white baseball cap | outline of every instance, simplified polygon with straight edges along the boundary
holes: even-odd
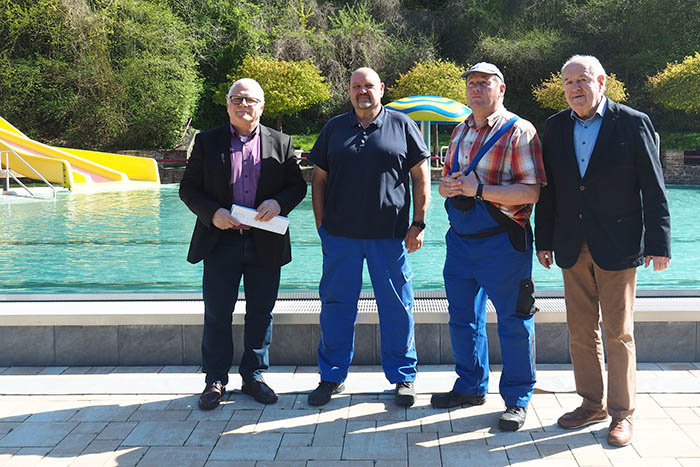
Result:
[[[499,77],[504,83],[505,81],[502,73],[497,66],[491,63],[483,62],[479,62],[468,69],[468,70],[461,74],[460,78],[467,78],[470,73],[475,72],[480,72],[495,75]]]

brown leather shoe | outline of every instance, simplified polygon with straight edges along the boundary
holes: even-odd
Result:
[[[618,418],[613,417],[612,421],[609,428],[608,437],[608,441],[611,445],[618,446],[626,446],[632,441],[633,433],[632,417]]]
[[[558,419],[558,425],[566,429],[574,429],[606,420],[608,416],[607,411],[604,409],[600,411],[595,411],[587,409],[583,407],[577,407],[574,411],[566,413]]]
[[[198,403],[200,409],[205,410],[212,410],[218,406],[225,392],[225,386],[219,381],[214,381],[214,382],[206,384],[205,388],[200,397]]]

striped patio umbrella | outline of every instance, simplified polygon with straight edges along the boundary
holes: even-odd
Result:
[[[465,105],[452,99],[436,96],[423,96],[412,96],[399,99],[386,105],[386,107],[406,114],[415,121],[438,123],[459,123],[465,120],[472,111]]]
[[[425,142],[428,148],[431,148],[431,138],[430,123],[451,124],[457,124],[463,121],[471,114],[471,110],[465,105],[454,100],[438,96],[420,95],[422,96],[411,96],[402,98],[385,105],[386,107],[406,114],[415,121],[420,122],[420,127]],[[433,148],[433,155],[436,156],[440,149],[436,147]]]

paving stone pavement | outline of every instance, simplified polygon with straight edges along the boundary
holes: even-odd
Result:
[[[570,365],[538,365],[538,381],[525,426],[518,432],[504,433],[496,427],[504,406],[497,389],[500,367],[492,368],[489,396],[483,406],[440,410],[430,407],[430,394],[450,390],[456,376],[451,365],[419,367],[416,404],[410,408],[397,407],[393,399],[393,386],[386,381],[379,366],[352,366],[345,393],[335,396],[328,405],[318,408],[307,405],[307,394],[317,386],[319,376],[313,367],[272,367],[265,379],[279,394],[279,403],[265,407],[240,392],[240,379],[233,368],[226,398],[220,407],[207,413],[197,409],[198,394],[204,386],[198,367],[0,367],[0,466],[165,466],[204,467],[225,466],[385,467],[442,466],[700,466],[700,363],[639,364],[638,393],[634,441],[620,449],[607,444],[607,422],[575,430],[564,430],[555,423],[561,414],[578,406],[581,400],[574,392]]]

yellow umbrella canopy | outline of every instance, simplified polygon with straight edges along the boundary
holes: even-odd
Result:
[[[421,95],[401,98],[386,105],[386,107],[406,114],[415,121],[421,121],[437,123],[458,123],[464,121],[472,111],[465,105],[452,99],[436,96]]]

